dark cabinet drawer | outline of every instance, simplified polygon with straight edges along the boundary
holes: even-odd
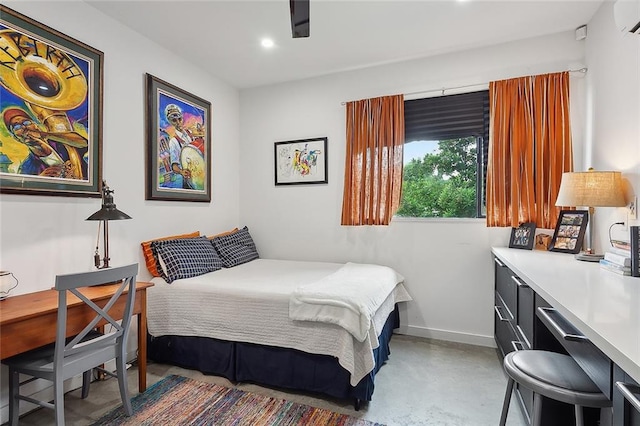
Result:
[[[539,307],[537,314],[540,319],[550,330],[566,350],[581,367],[605,395],[611,400],[612,396],[613,362],[588,339],[556,310],[552,308]]]
[[[512,273],[508,267],[497,258],[494,258],[495,266],[495,287],[496,291],[500,296],[504,302],[504,305],[507,311],[506,313],[510,319],[514,319],[516,315],[517,301],[517,287],[512,280]]]
[[[513,279],[518,282],[517,289],[517,294],[518,302],[516,323],[517,325],[517,330],[520,335],[520,339],[525,345],[527,349],[531,349],[534,341],[535,307],[535,293],[529,286],[522,282],[516,277]]]
[[[640,386],[619,367],[616,365],[614,368],[614,381],[615,385],[613,391],[613,426],[640,426]]]
[[[513,325],[513,321],[509,318],[508,313],[503,301],[498,293],[496,291],[495,300],[494,313],[495,335],[495,340],[502,357],[515,350],[519,343],[518,338]]]

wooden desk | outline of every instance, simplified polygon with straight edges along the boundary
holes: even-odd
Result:
[[[53,289],[10,297],[0,302],[0,360],[50,343],[55,342],[57,317],[58,297],[58,292]],[[146,389],[146,354],[147,350],[146,289],[154,284],[145,282],[137,282],[133,315],[137,315],[139,392],[143,393]],[[94,318],[95,312],[74,295],[68,294],[68,336],[78,334],[87,323],[86,318]],[[79,290],[99,306],[104,307],[119,285],[103,285],[105,286],[84,287]],[[122,319],[126,299],[121,296],[109,312],[116,319]]]

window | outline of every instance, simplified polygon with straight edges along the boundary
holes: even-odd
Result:
[[[488,152],[489,117],[489,103],[488,90],[477,92],[405,101],[405,137],[403,183],[401,203],[396,215],[403,217],[484,217],[486,213],[485,193],[486,171]]]

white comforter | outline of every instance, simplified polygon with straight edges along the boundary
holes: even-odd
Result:
[[[375,367],[372,350],[378,346],[377,333],[368,333],[361,342],[338,324],[309,321],[294,321],[289,316],[289,303],[292,293],[300,286],[320,281],[338,271],[344,265],[333,263],[259,259],[245,264],[192,278],[177,280],[170,285],[160,278],[153,278],[154,286],[148,289],[148,331],[153,336],[174,335],[206,337],[297,349],[311,353],[330,355],[337,358],[341,366],[351,373],[351,384],[355,385]],[[380,305],[371,319],[373,330],[381,330],[396,302],[411,300],[403,285],[399,282]]]
[[[379,336],[379,331],[374,328],[373,317],[382,304],[404,278],[391,268],[385,266],[366,264],[348,263],[332,274],[318,281],[303,285],[295,289],[290,299],[289,312],[291,318],[295,320],[315,321],[336,324],[342,327],[355,337],[359,342],[363,342],[369,334]]]

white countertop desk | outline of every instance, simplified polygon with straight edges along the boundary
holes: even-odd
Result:
[[[492,252],[533,289],[587,337],[605,354],[636,381],[640,383],[640,278],[619,275],[610,271],[602,270],[597,262],[577,261],[572,254],[534,250],[526,250],[506,248],[493,248]]]

